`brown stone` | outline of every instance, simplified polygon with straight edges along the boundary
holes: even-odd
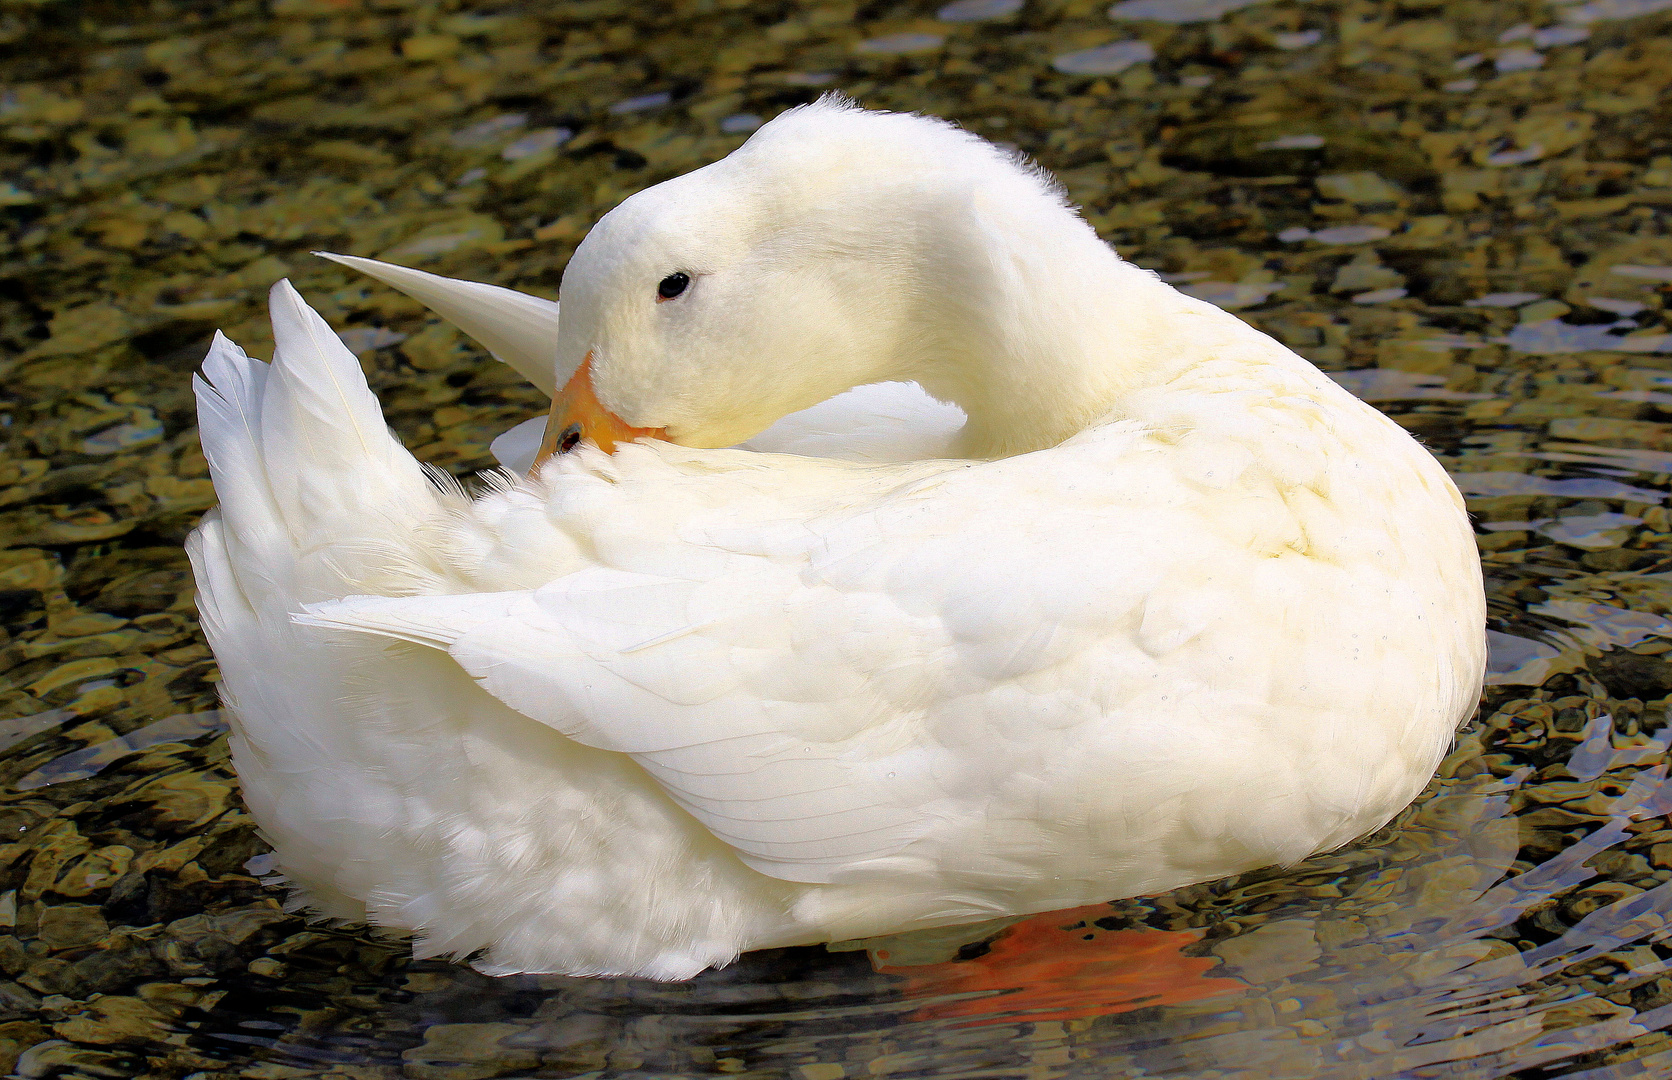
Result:
[[[40,917],[38,934],[40,940],[53,949],[76,948],[96,943],[108,932],[109,926],[97,906],[81,904],[58,904],[44,909]]]

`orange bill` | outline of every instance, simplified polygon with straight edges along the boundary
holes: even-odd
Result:
[[[565,387],[554,398],[542,442],[533,467],[534,472],[552,456],[570,451],[583,441],[590,440],[606,453],[613,453],[618,443],[629,442],[642,437],[665,438],[665,429],[631,427],[602,405],[596,397],[590,375],[592,352],[588,353]]]

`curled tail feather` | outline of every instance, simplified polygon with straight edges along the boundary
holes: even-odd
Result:
[[[342,696],[358,654],[327,645],[318,631],[290,621],[305,603],[367,590],[366,584],[405,560],[415,528],[439,509],[437,488],[389,431],[356,358],[288,282],[280,281],[269,295],[277,349],[271,365],[252,358],[218,333],[194,382],[202,442],[220,502],[189,540],[203,628],[221,664],[223,695],[234,725],[234,754],[247,801],[280,854],[285,872],[317,912],[340,919],[365,916],[359,897],[390,881],[387,863],[400,857],[401,794],[362,765],[376,758],[375,733],[355,723]]]

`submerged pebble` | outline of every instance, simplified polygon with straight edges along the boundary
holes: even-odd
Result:
[[[1284,283],[1235,283],[1209,280],[1191,282],[1180,286],[1181,291],[1227,310],[1237,310],[1261,304],[1274,293],[1285,288]]]
[[[1672,336],[1665,333],[1640,334],[1637,322],[1622,320],[1609,324],[1589,324],[1575,325],[1554,319],[1521,323],[1508,334],[1495,340],[1520,352],[1544,355],[1598,351],[1641,353],[1672,353]]]
[[[1210,22],[1239,9],[1267,2],[1269,0],[1123,0],[1108,8],[1108,17],[1116,20],[1151,21],[1176,24]]]
[[[508,161],[516,161],[549,151],[561,146],[572,137],[573,132],[564,126],[536,130],[520,137],[502,149],[499,156]],[[666,103],[667,94],[632,100],[640,102],[651,101],[651,103],[636,107],[649,108]],[[629,102],[621,102],[611,107],[623,112],[635,110],[620,108]],[[660,102],[650,100],[661,97]]]
[[[977,22],[1004,18],[1014,14],[1022,9],[1024,0],[955,0],[938,9],[936,17],[942,21],[951,22]]]
[[[1144,41],[1133,40],[1116,42],[1090,49],[1058,56],[1051,63],[1058,72],[1077,75],[1108,75],[1117,74],[1136,64],[1154,59],[1154,49]]]
[[[186,742],[226,730],[226,724],[219,710],[170,717],[147,725],[125,735],[59,757],[16,780],[13,785],[19,790],[30,790],[52,784],[83,779],[97,774],[110,764],[135,751],[167,742]]]
[[[945,40],[944,36],[930,33],[913,33],[907,32],[868,39],[859,43],[855,48],[858,52],[885,55],[902,55],[927,51],[940,48]]]

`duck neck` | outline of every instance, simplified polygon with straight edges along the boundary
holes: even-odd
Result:
[[[921,293],[941,309],[926,322],[944,328],[909,375],[936,397],[958,404],[968,417],[958,448],[963,456],[986,458],[1010,456],[1055,445],[1119,411],[1124,396],[1172,377],[1191,360],[1179,346],[1178,318],[1204,315],[1200,305],[1118,257],[1083,220],[1041,194],[977,189],[963,214],[941,215],[951,235],[933,238]]]

